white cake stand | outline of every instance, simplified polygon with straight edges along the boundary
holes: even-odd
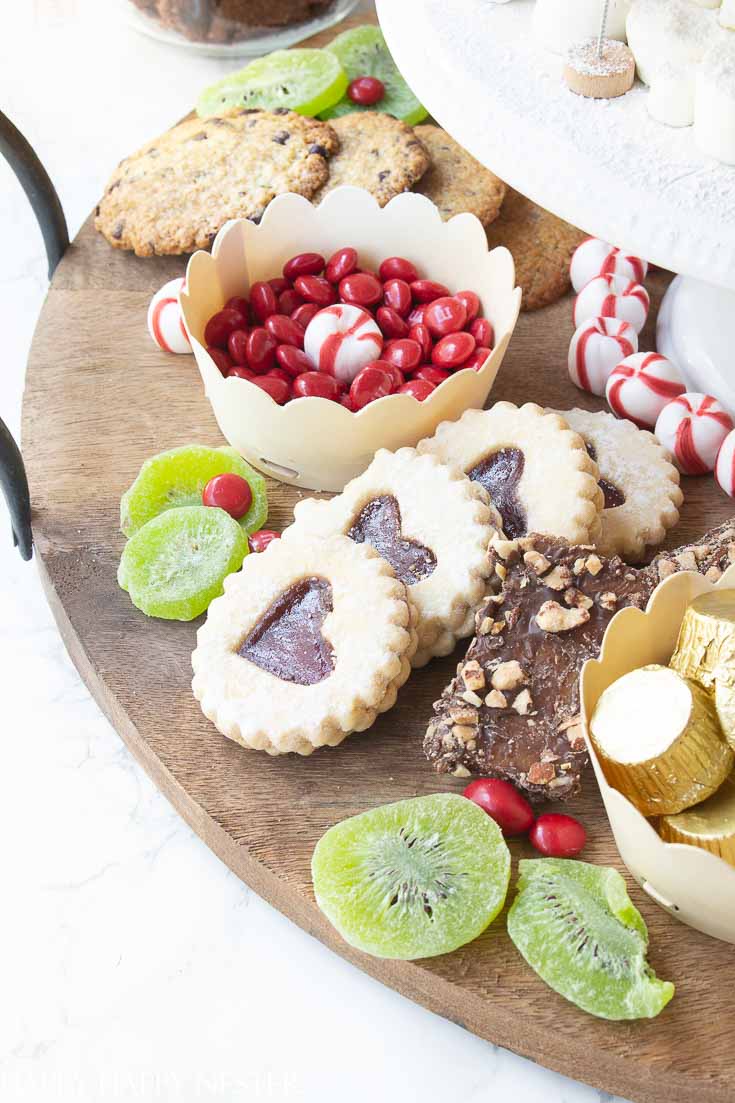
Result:
[[[541,48],[532,33],[533,0],[494,3],[490,0],[376,0],[379,19],[393,56],[409,84],[439,123],[476,158],[532,200],[588,232],[681,275],[667,299],[658,330],[663,352],[678,362],[691,389],[707,390],[735,411],[735,169],[702,155],[694,144],[691,128],[671,129],[651,120],[645,107],[646,88],[637,84],[629,94],[612,101],[595,101],[572,95],[561,78],[563,59]]]

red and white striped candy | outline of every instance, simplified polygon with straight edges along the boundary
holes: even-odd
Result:
[[[178,293],[185,283],[184,278],[177,278],[166,283],[153,297],[148,309],[147,319],[148,329],[152,339],[163,351],[180,354],[192,353],[191,346],[184,325],[178,301]]]
[[[638,336],[634,328],[627,322],[614,318],[598,317],[583,322],[575,332],[571,340],[568,357],[568,368],[570,377],[577,387],[600,396],[604,395],[607,380],[612,370],[620,361],[636,352],[638,348]]]
[[[610,408],[618,417],[630,420],[640,428],[653,428],[662,410],[674,399],[685,392],[686,386],[676,366],[658,353],[636,353],[627,357],[614,367],[608,378],[605,393]]]
[[[715,469],[715,478],[719,486],[731,497],[735,497],[735,429],[726,436],[717,455]]]
[[[598,276],[619,276],[642,284],[647,272],[648,266],[646,261],[636,256],[625,253],[619,249],[599,239],[588,238],[578,246],[572,258],[570,269],[571,280],[575,292],[579,292],[591,280]]]
[[[681,395],[665,406],[656,422],[655,433],[660,443],[672,453],[676,465],[683,474],[702,475],[713,471],[720,447],[733,428],[733,421],[723,406],[712,396],[690,392]]]
[[[383,336],[372,316],[360,307],[350,304],[336,304],[323,309],[314,316],[307,327],[304,338],[304,352],[316,369],[330,375],[347,384],[351,383],[362,368],[380,357],[383,347]]]
[[[642,285],[619,276],[600,276],[594,278],[586,284],[577,296],[574,307],[574,323],[577,328],[585,321],[594,317],[612,317],[628,321],[639,334],[647,318],[650,302],[649,295]]]

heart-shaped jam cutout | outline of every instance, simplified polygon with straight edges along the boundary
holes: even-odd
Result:
[[[408,587],[432,574],[436,567],[436,557],[430,549],[418,542],[407,539],[402,535],[400,506],[392,495],[383,495],[369,501],[353,521],[347,535],[357,543],[368,543],[392,566],[398,578]]]
[[[326,579],[311,577],[294,584],[276,599],[248,634],[238,650],[239,655],[282,680],[301,685],[313,685],[327,678],[334,670],[334,650],[321,633],[325,617],[333,610],[332,587]]]
[[[466,473],[470,479],[480,483],[490,496],[494,505],[502,517],[504,534],[511,539],[515,539],[526,534],[527,530],[526,512],[518,496],[519,483],[523,473],[525,461],[523,452],[519,448],[505,447],[486,457]]]
[[[604,510],[616,508],[624,504],[626,500],[624,493],[614,484],[603,478],[598,481],[598,485],[603,492],[604,500]],[[586,441],[586,449],[593,462],[597,462],[597,455],[596,448],[590,443]]]

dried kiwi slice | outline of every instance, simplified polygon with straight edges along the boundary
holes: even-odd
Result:
[[[223,593],[223,581],[227,575],[239,569],[248,550],[247,537],[240,525],[223,510],[199,506],[186,506],[158,514],[135,533],[125,546],[118,570],[118,584],[129,593],[134,605],[148,616],[185,621],[192,620],[206,610],[213,599]]]
[[[518,893],[508,915],[508,933],[525,960],[552,989],[586,1012],[605,1019],[622,1020],[656,1017],[674,995],[674,984],[658,980],[646,960],[648,933],[643,918],[630,900],[623,878],[616,870],[573,860],[521,860]]]
[[[319,840],[312,858],[312,876],[318,905],[346,942],[374,956],[409,960],[447,953],[477,937],[499,913],[505,900],[510,876],[510,855],[498,825],[475,804],[458,795],[445,793],[411,799],[376,808],[336,824]]]
[[[385,87],[385,96],[372,107],[357,105],[346,94],[332,106],[321,112],[321,119],[328,119],[355,112],[371,110],[390,114],[413,126],[427,116],[427,112],[408,86],[394,62],[381,31],[377,26],[365,25],[344,32],[336,37],[325,49],[336,56],[345,71],[350,82],[360,76],[372,76],[381,80]]]
[[[268,512],[266,480],[245,462],[236,450],[229,447],[213,448],[197,445],[188,445],[160,453],[145,461],[135,481],[121,498],[121,529],[126,536],[131,536],[152,518],[164,511],[185,506],[202,505],[202,491],[211,478],[221,473],[234,473],[243,477],[249,484],[252,492],[251,508],[238,522],[247,535],[262,528],[267,520]]]
[[[217,115],[227,108],[235,107],[272,109],[287,108],[307,116],[315,116],[340,100],[348,87],[348,81],[338,57],[323,50],[310,48],[297,48],[285,50],[278,50],[256,60],[205,89],[199,97],[196,110],[199,116]]]

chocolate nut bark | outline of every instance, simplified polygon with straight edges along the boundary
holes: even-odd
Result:
[[[725,570],[735,562],[735,519],[731,519],[706,533],[700,541],[682,546],[672,551],[662,552],[652,560],[651,568],[655,573],[657,583],[672,574],[684,570],[696,571],[713,583],[718,582]]]

